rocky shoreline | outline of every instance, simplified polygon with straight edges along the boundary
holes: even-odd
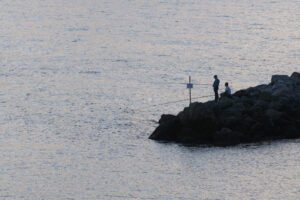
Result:
[[[261,85],[238,91],[229,97],[222,96],[218,103],[211,101],[200,103],[196,102],[187,107],[177,115],[162,115],[158,126],[149,138],[154,140],[171,141],[182,143],[205,144],[217,146],[229,146],[244,143],[259,142],[259,141],[300,137],[300,73],[294,72],[291,76],[283,75],[273,75],[270,84],[265,85]]]

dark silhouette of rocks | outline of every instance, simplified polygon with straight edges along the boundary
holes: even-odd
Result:
[[[196,102],[187,107],[177,115],[162,115],[158,126],[149,138],[154,140],[173,141],[183,143],[208,144],[208,145],[225,146],[268,140],[300,137],[300,73],[294,72],[290,77],[286,75],[273,75],[270,84],[266,85],[260,85],[238,91],[229,97],[225,96],[221,97],[218,103],[211,101],[204,103],[200,103]]]

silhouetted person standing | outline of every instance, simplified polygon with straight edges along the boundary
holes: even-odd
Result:
[[[219,85],[220,82],[217,76],[218,75],[214,75],[214,78],[215,80],[213,84],[213,88],[215,93],[215,102],[218,102],[219,97],[218,93]]]

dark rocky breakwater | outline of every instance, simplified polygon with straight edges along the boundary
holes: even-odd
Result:
[[[268,140],[300,137],[300,73],[294,72],[291,76],[283,75],[273,75],[270,84],[266,85],[260,85],[238,91],[230,97],[221,97],[218,103],[211,101],[204,103],[193,103],[182,111],[177,115],[162,115],[158,126],[149,138],[154,140],[173,141],[183,143],[208,144],[209,145],[224,146],[235,145],[241,143],[248,143]]]

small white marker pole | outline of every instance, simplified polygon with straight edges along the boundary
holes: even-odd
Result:
[[[189,99],[191,105],[192,96],[191,98],[191,89],[193,88],[193,84],[191,82],[191,76],[189,76],[189,83],[187,85],[187,89],[189,89]]]
[[[191,105],[191,88],[192,90],[191,86],[189,89],[189,93],[190,103]],[[191,76],[189,76],[189,84],[191,84]]]

